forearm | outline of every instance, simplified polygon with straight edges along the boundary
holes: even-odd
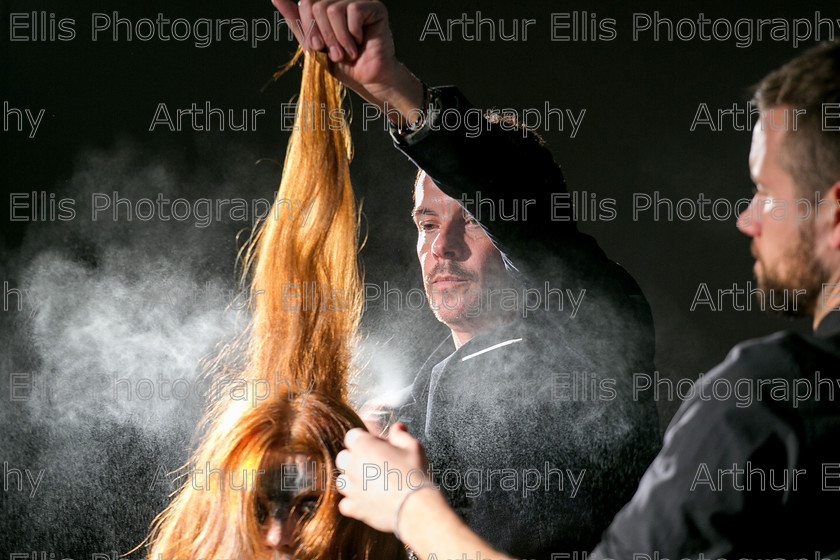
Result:
[[[423,129],[403,137],[395,135],[396,146],[439,183],[446,194],[458,200],[464,195],[473,200],[477,191],[498,204],[501,200],[527,197],[547,206],[552,193],[566,193],[566,188],[562,173],[547,149],[521,129],[509,123],[488,121],[484,118],[482,110],[476,107],[454,86],[435,87],[438,113],[431,115]],[[550,212],[528,214],[529,221],[549,217]],[[525,217],[521,214],[507,219],[515,221]],[[513,208],[508,208],[506,214],[510,214]]]
[[[347,86],[368,102],[376,106],[395,124],[399,126],[415,121],[422,109],[423,103],[423,86],[421,81],[400,62],[395,60],[382,83],[365,85],[347,82]]]
[[[408,496],[400,512],[398,530],[403,542],[413,549],[421,558],[428,558],[433,554],[440,558],[458,558],[465,557],[489,560],[509,559],[506,555],[495,550],[465,525],[455,512],[451,509],[440,492],[432,488],[423,488]]]

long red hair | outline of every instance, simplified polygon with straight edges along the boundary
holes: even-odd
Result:
[[[276,457],[300,453],[320,463],[331,474],[346,431],[364,424],[347,404],[347,386],[362,307],[361,281],[357,256],[359,215],[348,172],[352,151],[347,121],[342,126],[312,125],[312,111],[329,113],[342,106],[343,88],[327,71],[328,62],[324,54],[305,54],[295,130],[289,141],[281,184],[271,213],[263,220],[243,250],[243,284],[251,295],[251,325],[239,345],[244,354],[242,361],[231,367],[237,351],[223,353],[220,362],[228,373],[243,372],[247,381],[265,380],[272,393],[260,404],[221,399],[213,403],[205,419],[206,431],[192,457],[191,464],[237,473],[258,470]],[[167,509],[156,518],[149,539],[149,557],[156,559],[255,558],[262,553],[261,530],[256,516],[256,488],[237,489],[221,483],[220,487],[198,491],[189,473]],[[327,485],[312,518],[301,524],[297,539],[297,559],[405,559],[405,550],[395,537],[374,531],[360,522],[342,517],[337,506],[340,496],[333,486]],[[310,212],[286,212],[289,200]],[[295,393],[294,388],[315,391],[309,395]],[[300,296],[307,289],[307,300]]]
[[[348,122],[334,127],[325,122],[314,122],[313,115],[323,109],[327,114],[340,107],[345,90],[326,70],[328,62],[324,54],[306,54],[295,125],[287,150],[282,180],[272,212],[255,234],[244,252],[245,274],[250,273],[253,321],[248,352],[252,374],[258,377],[279,372],[286,378],[314,383],[317,389],[345,398],[352,352],[363,305],[358,259],[358,235],[359,215],[349,176],[349,163],[352,153]],[[287,200],[312,210],[305,216],[297,211],[290,220],[286,207]],[[288,297],[291,289],[298,297]]]

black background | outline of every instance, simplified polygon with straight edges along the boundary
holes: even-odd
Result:
[[[809,320],[790,321],[753,310],[690,308],[701,282],[713,292],[752,280],[748,238],[737,231],[734,220],[655,220],[651,211],[632,219],[634,192],[672,199],[723,198],[733,201],[752,195],[747,166],[750,131],[689,129],[700,102],[714,110],[746,105],[751,84],[814,42],[775,41],[767,37],[741,49],[734,41],[654,41],[650,31],[632,40],[632,13],[659,13],[667,18],[786,18],[840,17],[835,4],[772,2],[705,3],[661,2],[454,2],[441,7],[430,1],[403,1],[388,6],[398,57],[428,84],[457,84],[476,106],[521,109],[550,106],[587,112],[576,138],[555,126],[539,129],[564,171],[570,189],[616,200],[617,219],[581,222],[580,229],[595,236],[608,254],[632,273],[649,298],[657,328],[657,368],[664,377],[694,379],[721,361],[735,342],[786,328],[808,331]],[[44,353],[52,344],[34,317],[48,318],[62,310],[20,310],[9,290],[33,283],[33,264],[61,256],[95,278],[107,267],[130,291],[146,275],[186,274],[195,286],[210,281],[232,290],[236,280],[237,233],[249,231],[250,222],[225,219],[199,229],[194,222],[90,221],[89,193],[120,191],[125,197],[270,198],[280,181],[281,163],[289,132],[282,129],[281,104],[290,101],[299,84],[296,70],[261,91],[278,65],[286,61],[295,47],[285,39],[261,42],[257,48],[225,38],[203,49],[188,41],[91,40],[90,14],[114,12],[133,21],[162,13],[169,18],[273,18],[269,2],[204,3],[177,1],[132,3],[96,2],[4,2],[0,24],[3,98],[12,107],[46,111],[35,139],[13,128],[1,133],[3,193],[45,192],[76,200],[76,218],[70,221],[13,221],[9,195],[2,222],[2,266],[4,286],[2,381],[19,371],[46,376]],[[150,484],[158,464],[170,471],[183,462],[198,408],[187,405],[169,429],[151,429],[129,411],[67,419],[3,397],[0,459],[10,468],[46,469],[40,494],[31,499],[4,470],[0,532],[0,553],[54,552],[56,558],[129,551],[139,541],[170,487]],[[407,289],[421,286],[410,219],[413,166],[391,146],[380,121],[363,132],[360,99],[350,94],[356,156],[350,173],[363,204],[368,238],[363,253],[367,282]],[[424,312],[388,309],[374,301],[364,321],[375,375],[387,375],[393,388],[409,380],[416,361],[444,331]],[[207,102],[220,109],[265,109],[254,132],[148,131],[159,102],[173,110]],[[525,41],[420,38],[431,11],[442,21],[478,11],[491,19],[535,18]],[[9,14],[36,10],[75,20],[76,39],[69,41],[14,42],[9,39]],[[615,20],[616,39],[611,41],[551,42],[551,13],[584,11]],[[660,399],[663,428],[679,401]],[[143,341],[136,343],[136,362],[145,359]],[[62,291],[61,273],[48,286]],[[165,263],[153,271],[137,263]],[[64,303],[85,310],[85,300]]]

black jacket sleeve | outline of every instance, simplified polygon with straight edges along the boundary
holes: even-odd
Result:
[[[736,346],[724,362],[695,383],[691,396],[683,403],[666,432],[663,449],[643,477],[636,495],[619,513],[590,557],[595,559],[652,558],[814,558],[837,549],[836,518],[824,514],[836,508],[839,494],[826,488],[825,465],[839,465],[840,452],[834,444],[840,423],[836,401],[816,394],[816,373],[837,382],[837,359],[813,361],[814,351],[795,336],[780,334]],[[811,361],[816,367],[801,367]]]

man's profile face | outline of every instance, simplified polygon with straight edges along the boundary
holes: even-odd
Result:
[[[785,107],[762,112],[764,126],[760,118],[754,130],[749,159],[751,176],[756,190],[751,204],[740,217],[738,226],[741,231],[752,238],[751,251],[756,260],[753,270],[761,290],[775,292],[774,300],[781,303],[787,289],[788,304],[784,314],[795,315],[812,314],[819,297],[822,283],[827,280],[816,252],[814,213],[818,210],[804,203],[793,178],[780,164],[780,156],[786,136],[790,134],[781,123],[785,123],[782,113]],[[793,290],[806,290],[806,294],[794,299]],[[772,294],[766,293],[765,298],[770,298]]]
[[[415,202],[413,218],[418,230],[417,253],[420,261],[427,298],[437,318],[455,331],[471,333],[470,337],[501,324],[510,318],[510,312],[504,312],[499,308],[500,290],[511,285],[501,255],[483,229],[463,208],[458,202],[441,191],[425,173],[421,173],[415,186]],[[488,298],[491,290],[495,291],[488,305]]]

